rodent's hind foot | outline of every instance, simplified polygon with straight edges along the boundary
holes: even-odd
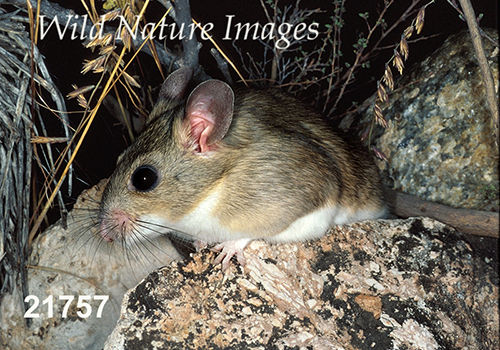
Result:
[[[222,272],[224,272],[229,268],[232,257],[235,256],[241,266],[245,266],[246,262],[244,255],[244,249],[252,239],[242,239],[238,240],[225,241],[220,243],[211,248],[212,251],[220,251],[220,253],[213,263],[215,265],[222,263]]]

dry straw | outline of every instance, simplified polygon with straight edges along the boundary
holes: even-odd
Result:
[[[33,94],[41,94],[50,96],[60,112],[56,113],[63,125],[67,125],[64,100],[51,79],[42,57],[26,31],[25,26],[30,20],[25,10],[0,5],[0,236],[0,295],[13,290],[16,285],[22,285],[23,293],[27,294],[25,269],[28,250],[31,168],[34,157],[32,143],[44,144],[43,156],[48,164],[52,163],[53,159],[50,145],[54,142],[66,142],[69,138],[70,130],[65,128],[66,137],[55,140],[49,139],[43,129],[43,123],[37,129],[32,121],[39,118],[38,104],[33,102],[37,99]],[[51,171],[45,166],[46,172]]]

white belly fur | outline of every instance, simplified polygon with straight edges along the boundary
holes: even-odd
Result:
[[[216,216],[212,214],[212,210],[216,207],[217,199],[217,191],[211,195],[199,205],[190,213],[177,222],[174,223],[168,222],[161,218],[149,216],[149,217],[140,218],[145,221],[164,226],[177,231],[188,238],[204,241],[208,243],[215,243],[232,240],[237,240],[246,238],[253,239],[263,238],[263,239],[274,242],[284,242],[303,241],[316,238],[323,236],[332,225],[337,225],[369,219],[384,217],[386,214],[386,208],[378,211],[370,210],[362,210],[354,211],[334,206],[319,209],[296,220],[286,229],[275,236],[257,237],[253,234],[249,232],[234,232],[221,225]]]
[[[351,210],[346,210],[337,206],[333,206],[317,210],[298,219],[292,223],[289,227],[279,234],[273,237],[268,238],[267,241],[279,242],[302,241],[322,237],[331,226],[336,225],[340,225],[369,219],[380,218],[386,215],[386,208],[377,212],[370,210],[359,210],[355,212]]]

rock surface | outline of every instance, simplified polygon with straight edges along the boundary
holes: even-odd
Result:
[[[499,154],[491,113],[488,108],[480,71],[468,31],[449,38],[443,46],[421,63],[403,72],[404,76],[396,80],[394,93],[389,95],[389,105],[384,107],[382,112],[389,125],[385,130],[377,126],[373,136],[375,146],[387,156],[389,162],[378,162],[385,182],[393,189],[427,200],[459,208],[493,211],[499,212],[499,181],[498,170]],[[498,49],[489,40],[483,41],[498,93]],[[374,96],[359,109],[366,126],[372,125]],[[347,126],[359,117],[351,115],[341,126]],[[488,34],[498,42],[498,31],[486,30]]]
[[[126,294],[117,327],[106,343],[105,349],[378,349],[491,349],[499,347],[498,318],[498,275],[496,269],[475,256],[473,251],[457,232],[438,222],[428,219],[415,218],[407,220],[368,221],[334,228],[323,239],[305,243],[271,245],[261,241],[253,241],[245,251],[247,266],[233,265],[225,275],[211,264],[214,254],[206,251],[194,254],[190,260],[178,262],[152,273],[135,288]]]
[[[111,246],[93,236],[95,227],[91,228],[101,191],[102,185],[91,189],[79,197],[79,201],[69,216],[66,230],[61,222],[51,227],[38,238],[30,258],[30,267],[28,271],[29,294],[37,298],[40,304],[33,311],[39,317],[29,319],[30,326],[26,329],[21,293],[17,291],[2,298],[0,308],[0,349],[73,350],[102,349],[104,342],[115,326],[119,315],[121,302],[126,291],[133,287],[151,271],[168,263],[174,258],[180,259],[180,255],[173,249],[169,241],[157,242],[156,247],[162,246],[161,250],[150,245],[147,251],[141,251],[142,246],[125,254],[122,246]],[[103,308],[101,318],[96,317],[101,300],[91,300],[92,311],[89,318],[80,317],[77,313],[86,311],[76,307],[79,296],[105,295],[109,297]],[[63,317],[63,311],[66,301],[58,299],[62,294],[75,297],[67,312],[67,317]],[[49,296],[53,296],[53,307],[43,303]],[[53,312],[53,318],[48,315],[49,307]],[[28,303],[33,306],[33,300]]]

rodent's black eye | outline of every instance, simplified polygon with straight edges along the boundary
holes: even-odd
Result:
[[[142,192],[147,192],[153,190],[157,186],[158,182],[158,175],[157,170],[150,166],[141,166],[136,169],[132,176],[131,182],[135,190]]]

